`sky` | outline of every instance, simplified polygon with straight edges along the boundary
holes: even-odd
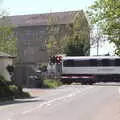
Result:
[[[3,1],[1,5],[3,7],[1,8],[7,9],[10,14],[11,15],[15,15],[28,14],[41,13],[56,12],[63,11],[76,10],[87,9],[88,6],[92,4],[94,0],[1,0]]]
[[[93,4],[95,0],[2,0],[1,5],[1,9],[4,9],[8,11],[9,15],[18,15],[35,14],[45,13],[54,12],[61,12],[66,11],[79,10],[84,9],[82,10],[87,10],[88,6],[92,5]],[[109,44],[108,42],[104,42],[106,43],[102,44],[99,50],[99,54],[101,55],[103,54],[107,54],[109,52],[111,54],[113,54],[113,44]],[[96,48],[92,48],[90,52],[91,52],[91,55],[96,55],[97,53]]]

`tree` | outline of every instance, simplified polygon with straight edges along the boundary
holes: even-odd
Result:
[[[91,48],[96,48],[96,55],[99,55],[99,51],[100,49],[99,48],[103,45],[101,44],[105,44],[103,43],[107,40],[106,39],[103,34],[100,28],[95,26],[92,26],[90,34],[92,34],[90,36],[91,44]]]
[[[17,40],[15,36],[13,31],[13,27],[9,19],[9,17],[8,17],[6,12],[4,11],[2,11],[0,15],[0,51],[8,53],[12,55],[16,55],[17,51],[16,44],[16,40]]]
[[[73,20],[71,20],[71,23],[66,24],[68,25],[59,25],[58,20],[59,22],[58,18],[54,17],[53,18],[51,14],[49,17],[48,22],[48,36],[49,36],[47,44],[48,50],[50,54],[50,55],[54,55],[62,53],[68,54],[67,53],[76,54],[82,55],[84,54],[77,51],[82,51],[81,48],[82,45],[84,47],[82,47],[85,54],[84,55],[89,55],[90,43],[89,28],[88,21],[87,21],[85,16],[83,12],[84,11],[80,11],[73,15],[72,15]],[[77,43],[79,43],[79,48],[77,44]],[[76,47],[76,52],[78,53],[75,53],[75,49]]]
[[[91,23],[96,25],[100,27],[104,36],[105,36],[109,41],[114,43],[116,47],[115,53],[118,55],[120,55],[120,0],[96,0],[92,6],[90,6],[89,13],[89,18],[91,19]]]
[[[83,41],[81,43],[81,39],[77,36],[76,35],[74,39],[70,39],[65,49],[65,51],[66,55],[71,56],[85,56],[84,48],[84,44]]]
[[[63,51],[64,41],[63,43],[64,39],[64,35],[62,35],[62,25],[61,27],[58,23],[58,18],[57,17],[53,17],[51,14],[48,19],[48,24],[47,31],[48,35],[47,48],[50,55],[55,55],[63,52]]]
[[[68,24],[68,27],[67,25],[69,32],[70,30],[70,35],[68,35],[67,39],[67,43],[65,49],[65,54],[69,55],[70,56],[82,56],[89,55],[90,45],[89,27],[88,23],[85,17],[83,12],[82,11],[83,14],[81,14],[81,12],[78,12],[75,16],[73,22],[73,24]]]

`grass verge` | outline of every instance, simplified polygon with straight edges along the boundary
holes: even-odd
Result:
[[[46,88],[55,88],[61,86],[62,84],[60,81],[60,80],[51,79],[47,79],[43,81],[43,87]]]

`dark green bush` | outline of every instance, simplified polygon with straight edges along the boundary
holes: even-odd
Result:
[[[24,98],[30,98],[31,97],[29,93],[25,92],[22,92],[19,97],[19,98],[23,99]]]
[[[6,80],[5,79],[1,74],[0,76],[0,102],[2,99],[2,101],[10,99],[13,99],[13,93],[9,88],[8,83],[7,85],[8,81]]]
[[[4,80],[6,79],[1,75],[0,76],[0,101],[8,100],[12,99],[13,101],[13,98],[28,98],[31,96],[29,94],[22,91],[22,87],[16,85],[11,81]]]

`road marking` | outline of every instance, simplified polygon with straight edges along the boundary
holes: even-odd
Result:
[[[67,95],[53,99],[46,102],[44,102],[33,108],[25,111],[21,114],[27,114],[32,112],[43,107],[44,106],[48,106],[57,101],[64,100],[65,100],[74,96],[80,93],[83,93],[88,90],[95,87],[92,86],[90,86],[86,88],[85,89],[76,91]]]

